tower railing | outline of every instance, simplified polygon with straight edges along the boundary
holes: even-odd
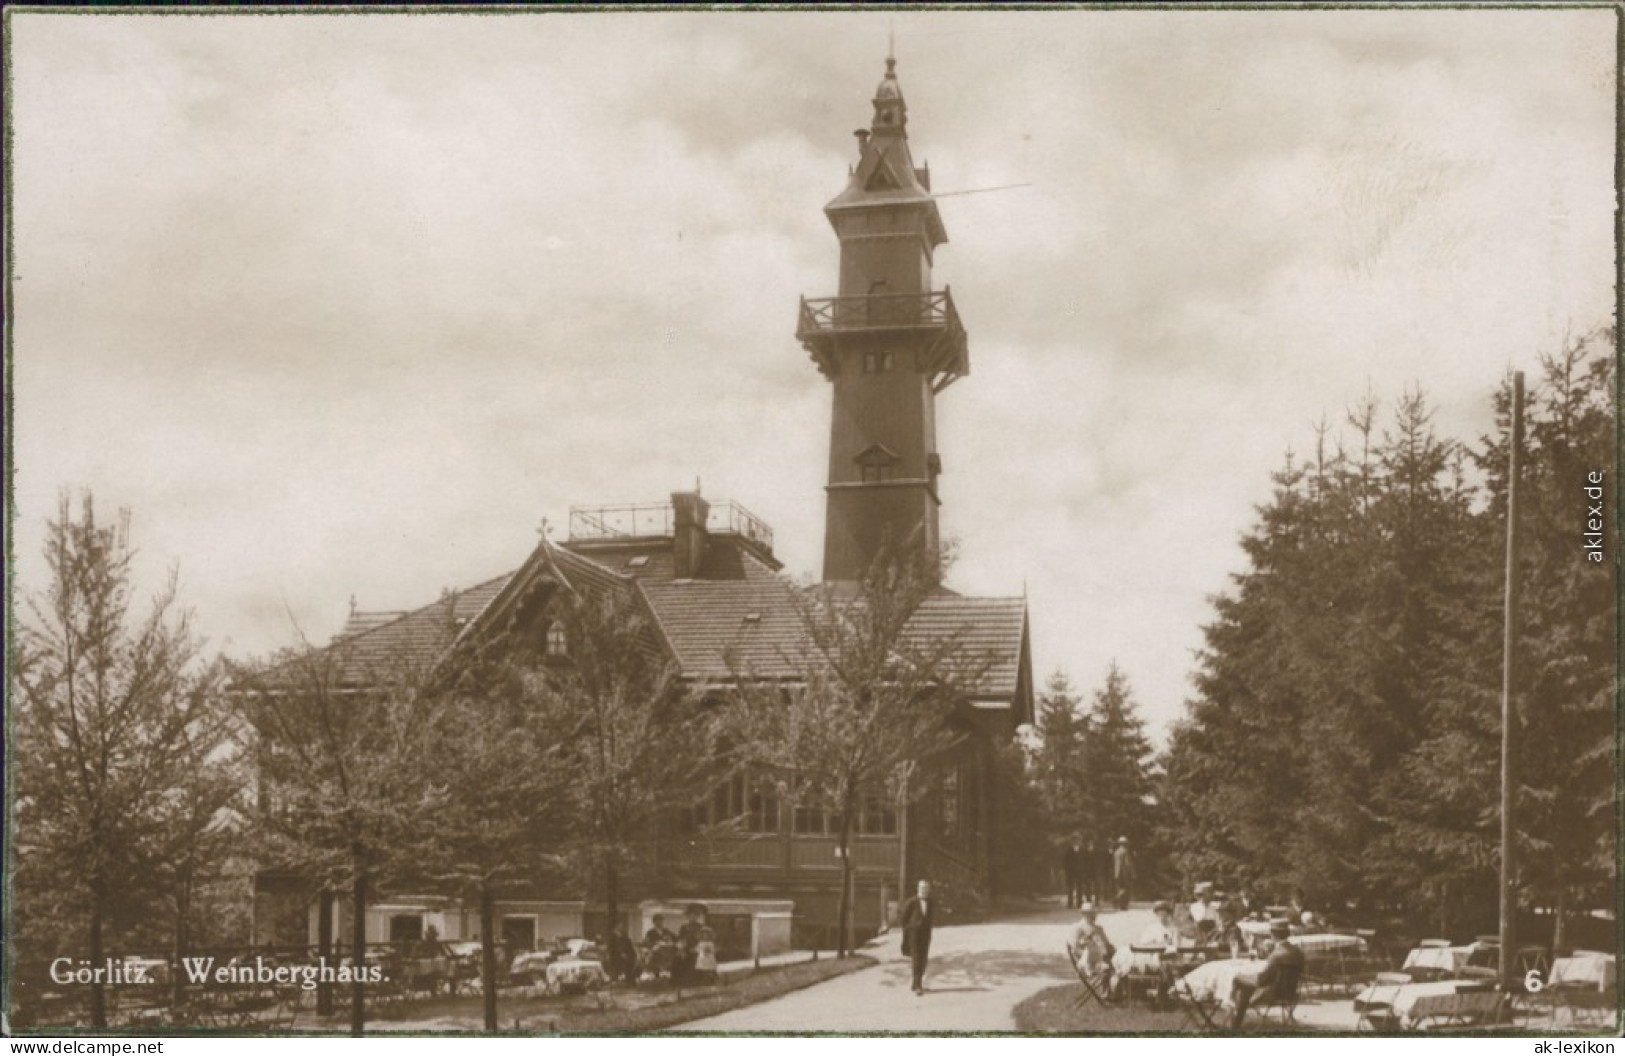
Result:
[[[810,299],[802,297],[797,335],[801,340],[827,333],[899,328],[943,328],[963,332],[949,289],[915,294],[896,293]]]
[[[812,299],[802,297],[796,336],[826,378],[837,374],[837,350],[847,339],[868,340],[864,335],[917,333],[918,368],[931,374],[933,391],[939,392],[954,380],[968,372],[968,339],[947,286],[939,291],[920,293],[888,293]]]

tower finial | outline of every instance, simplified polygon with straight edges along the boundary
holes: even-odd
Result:
[[[888,52],[887,56],[888,68],[894,67],[895,63],[895,25],[894,20],[888,19]]]

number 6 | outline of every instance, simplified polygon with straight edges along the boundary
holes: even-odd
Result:
[[[1526,991],[1531,994],[1541,992],[1544,987],[1544,983],[1541,977],[1539,970],[1531,968],[1526,974],[1524,978],[1523,984]]]

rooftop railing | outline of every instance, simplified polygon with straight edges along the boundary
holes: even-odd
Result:
[[[675,511],[670,503],[651,503],[608,506],[572,507],[570,511],[570,540],[577,541],[675,537]],[[707,520],[707,531],[712,534],[738,536],[772,553],[773,531],[764,521],[736,502],[722,501],[710,505]]]

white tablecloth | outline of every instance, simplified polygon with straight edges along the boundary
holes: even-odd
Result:
[[[1573,956],[1555,959],[1546,982],[1548,986],[1563,983],[1588,988],[1594,987],[1599,990],[1611,991],[1616,987],[1617,971],[1617,961],[1613,955],[1599,952],[1585,951],[1576,951]]]
[[[1230,1001],[1232,985],[1238,975],[1255,973],[1263,970],[1267,961],[1247,958],[1212,961],[1199,966],[1182,977],[1181,989],[1187,989],[1192,997],[1199,1001],[1216,1000],[1227,1007]]]
[[[1373,1002],[1388,1003],[1404,1028],[1414,1027],[1419,1022],[1449,1009],[1461,1015],[1488,1015],[1498,1007],[1501,997],[1492,990],[1483,990],[1482,984],[1461,980],[1441,980],[1400,985],[1374,984],[1366,988],[1354,999],[1354,1008],[1361,1011]],[[1460,993],[1465,988],[1470,992]]]
[[[549,965],[546,970],[546,978],[549,989],[556,991],[565,986],[589,988],[607,983],[608,979],[601,963],[597,961],[569,959],[561,959]]]
[[[1404,971],[1416,969],[1439,971],[1456,974],[1466,967],[1475,945],[1445,947],[1419,947],[1411,950],[1407,956],[1403,966]]]

